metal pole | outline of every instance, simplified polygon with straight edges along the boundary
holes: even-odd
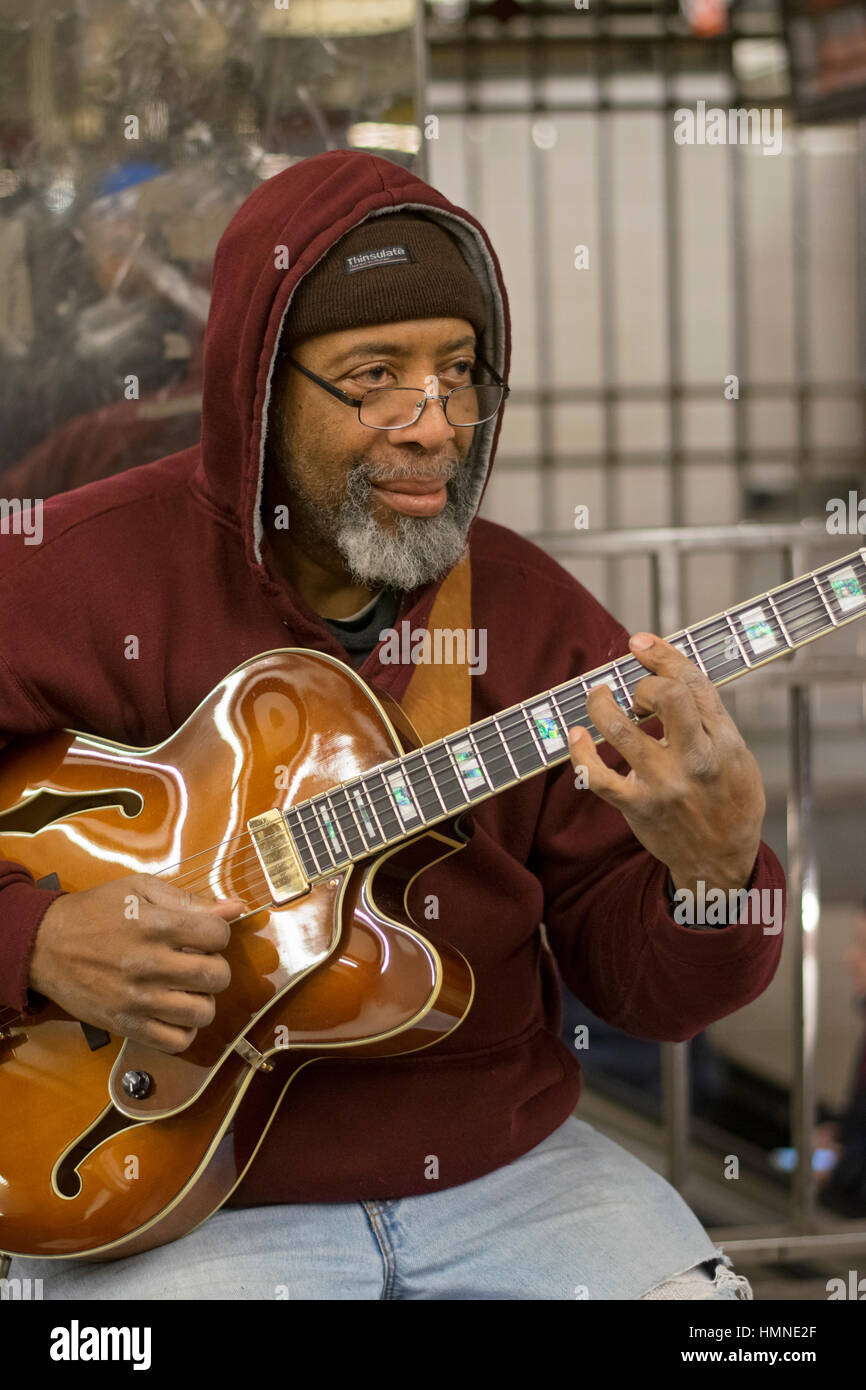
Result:
[[[687,1178],[690,1110],[689,1079],[689,1049],[687,1043],[663,1043],[661,1050],[662,1078],[662,1113],[667,1145],[667,1178],[678,1191],[683,1190]],[[654,551],[658,611],[653,616],[656,631],[663,635],[676,631],[683,624],[681,550],[676,544]]]
[[[415,19],[413,29],[413,44],[415,68],[415,109],[416,123],[421,130],[421,140],[415,172],[425,181],[429,181],[428,147],[424,132],[424,120],[429,82],[429,61],[428,46],[426,40],[424,0],[415,0]]]
[[[806,685],[792,685],[789,695],[789,718],[791,765],[788,804],[789,918],[793,917],[795,927],[792,1026],[793,1081],[791,1103],[791,1133],[798,1160],[793,1179],[791,1216],[795,1228],[804,1231],[814,1222],[815,1189],[811,1158],[815,1105],[815,1060],[818,1014],[818,924],[820,912],[812,788],[810,692]]]

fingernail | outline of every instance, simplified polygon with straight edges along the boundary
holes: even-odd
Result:
[[[631,637],[629,645],[636,650],[648,650],[653,644],[653,638],[647,634],[643,633],[638,633]]]

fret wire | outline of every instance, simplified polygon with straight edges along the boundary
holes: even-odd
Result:
[[[331,861],[330,869],[334,869],[340,861],[338,855],[344,847],[339,844],[335,850],[332,836],[326,831],[324,818],[325,808],[322,803],[326,799],[322,793],[310,799],[309,804],[315,818],[316,824],[322,837],[328,856]],[[325,865],[326,871],[329,866]]]
[[[301,822],[304,826],[305,831],[309,844],[310,852],[318,875],[325,871],[319,861],[319,857],[309,832],[308,826],[304,823],[302,813],[303,807],[299,807],[298,812]],[[309,801],[303,805],[309,807]]]
[[[528,743],[530,742],[528,730],[523,726],[521,726],[521,731],[526,737]],[[443,766],[452,767],[453,765],[447,757],[443,761]],[[459,773],[454,773],[459,779],[458,785],[462,787],[463,783],[463,780]],[[493,757],[501,757],[501,754],[494,754]],[[510,757],[506,752],[510,762],[514,765]],[[522,774],[518,774],[519,777]]]
[[[335,823],[340,831],[345,849],[350,852],[348,857],[352,858],[351,846],[350,846],[344,825],[340,818],[339,810],[333,802],[330,792],[325,797]],[[363,837],[361,842],[363,846]]]
[[[780,612],[771,593],[768,592],[767,597],[785,641],[788,646],[793,646],[788,630],[783,620]]]
[[[513,721],[510,730],[504,722],[501,726],[497,721],[497,728],[502,739],[506,757],[513,768],[517,768],[518,778],[527,774],[520,773],[515,759],[512,755],[512,749],[518,755],[525,754],[529,748],[533,748],[533,759],[535,751],[530,731],[527,725],[525,717],[519,707],[505,712],[505,719]]]
[[[334,862],[334,868],[342,861],[342,857],[349,847],[345,844],[341,826],[338,819],[333,814],[333,809],[330,805],[328,795],[325,793],[313,798],[313,802],[316,807],[316,813],[323,826],[327,829],[325,818],[334,828],[335,834],[333,835],[328,831],[324,838],[330,855]]]
[[[312,799],[307,803],[313,817],[315,827],[322,839],[326,853],[331,862],[330,867],[326,864],[324,867],[325,871],[336,866],[329,844],[329,838],[320,822],[315,799]]]
[[[461,765],[454,750],[454,745],[461,742],[469,744],[470,754],[474,759],[476,767],[482,778],[482,786],[486,786],[490,790],[494,790],[481,760],[470,728],[464,728],[449,736],[445,743],[454,760],[457,770],[461,795],[466,806],[473,804],[475,797],[472,792],[479,789],[471,787],[466,775],[460,770]]]
[[[829,616],[827,604],[821,592],[815,584],[810,581],[808,589],[801,589],[799,584],[793,584],[785,588],[792,590],[797,590],[796,594],[788,594],[785,600],[791,608],[786,617],[788,623],[801,620],[805,617],[807,621],[814,621],[816,616],[820,615],[825,629],[829,630],[834,624],[823,622],[825,613]],[[791,606],[793,601],[798,603],[796,607]],[[802,603],[796,602],[801,599],[805,601]],[[816,612],[811,612],[814,605]]]
[[[521,775],[512,756],[508,741],[499,723],[499,717],[494,715],[494,725],[498,733],[508,761],[518,781]]]
[[[779,591],[788,600],[806,600],[797,606],[801,616],[814,616],[810,611],[819,599],[822,612],[826,608],[823,593],[819,595],[810,588],[803,587],[807,581],[799,580],[781,587]],[[709,626],[703,636],[702,646],[708,652],[722,649],[728,636],[733,635],[737,639],[736,629],[731,635],[729,624],[730,613],[708,621],[714,626]],[[697,662],[708,676],[714,666],[708,668],[689,629],[685,629],[680,633],[674,635],[674,640],[685,640],[693,651]],[[625,658],[633,662],[632,671],[627,675],[617,662],[617,668],[623,684],[631,697],[633,676],[640,680],[647,673],[631,658]],[[575,689],[578,684],[588,692],[588,684],[584,676],[556,688],[561,692],[572,691],[563,697],[570,705],[581,700]],[[527,737],[536,750],[538,745],[524,708],[519,711],[523,716],[523,722],[511,731],[511,736]],[[515,766],[510,750],[509,737],[500,724],[500,717],[496,716],[494,721],[510,763]],[[598,673],[587,673],[594,677],[606,673],[610,668],[599,668]],[[739,650],[743,643],[737,641]],[[728,663],[718,663],[720,667]]]
[[[339,818],[334,816],[327,793],[322,793],[313,799],[317,807],[317,813],[323,825],[326,814],[335,831],[334,835],[328,833],[326,841],[335,868],[350,856],[349,848]]]
[[[416,812],[419,819],[422,824],[426,824],[427,818],[420,804],[420,802],[411,782],[411,776],[409,770],[404,763],[400,763],[404,784],[408,790],[410,797],[415,807]],[[398,817],[403,825],[405,823],[404,818],[400,815],[398,809]]]
[[[355,784],[355,790],[361,794],[361,802],[362,810],[368,802],[369,807],[377,826],[383,842],[387,842],[388,837],[385,833],[375,809],[373,798],[366,785],[365,775],[358,779]],[[368,833],[368,839],[371,838]]]
[[[431,775],[441,775],[445,770],[456,779],[457,787],[462,791],[465,785],[455,759],[447,741],[443,739],[434,745],[430,746],[430,753],[437,755],[429,760]],[[459,737],[459,731],[451,737]]]
[[[794,600],[788,598],[787,603],[788,611],[784,618],[789,623],[812,623],[818,619],[822,622],[824,628],[828,631],[833,624],[827,622],[827,606],[814,585],[807,594],[797,596],[806,600],[794,607]]]
[[[484,753],[478,738],[469,729],[461,734],[475,750],[479,767],[486,783],[493,789],[491,770],[505,758],[518,781],[541,769],[519,773],[511,747],[533,748],[545,767],[549,762],[528,714],[531,704],[550,699],[565,730],[569,719],[591,723],[584,705],[589,683],[583,675],[558,687],[559,700],[552,690],[505,713],[517,717],[517,724],[507,731],[497,714],[483,731],[494,737],[493,747]],[[840,625],[822,583],[846,562],[865,564],[866,551],[859,551],[852,557],[844,557],[807,576],[801,577],[755,599],[756,603],[767,601],[778,624],[779,632],[789,648],[804,644],[791,635],[790,623],[812,624],[825,612],[831,627],[822,622],[825,631]],[[694,629],[685,629],[673,638],[687,644],[699,668],[709,677],[729,663],[714,659],[732,633],[748,670],[753,667],[728,610]],[[317,866],[319,858],[308,829],[312,825],[321,837],[329,858],[333,856],[314,807],[309,806],[311,818],[309,825],[296,807],[291,829],[300,853],[306,852]],[[646,674],[630,656],[625,659],[633,664],[628,672],[616,662],[587,675],[596,682],[613,673],[627,699],[633,696],[632,686]],[[453,776],[466,805],[471,805],[449,744],[442,742],[437,755]],[[445,814],[450,814],[437,783],[436,757],[419,750],[435,795]],[[367,796],[368,807],[385,842],[389,840],[376,809],[376,788],[359,778],[358,785]],[[385,774],[378,772],[385,801],[394,812],[398,825],[402,821]],[[352,799],[346,786],[346,805],[363,844],[363,833]],[[344,839],[346,832],[340,809],[329,802],[337,827]],[[410,780],[406,780],[410,795],[422,818],[421,802]],[[709,668],[698,646],[699,640],[710,662]],[[409,779],[408,770],[400,764],[405,778]],[[815,631],[807,641],[821,634]],[[783,653],[775,650],[773,658]]]
[[[438,784],[427,757],[426,749],[422,747],[420,751],[422,758],[427,769],[430,780],[437,797],[439,800],[443,810],[447,813],[445,802],[439,790]]]
[[[289,821],[289,816],[293,814],[296,818],[298,826],[303,834],[306,841],[306,848],[313,854],[312,846],[309,841],[302,819],[295,808],[290,808],[282,814],[284,814],[284,818],[289,825],[290,830],[297,844],[297,835]]]
[[[736,642],[746,666],[751,669],[753,664],[750,660],[743,644],[736,630],[736,627],[729,611],[727,609],[723,615],[726,620],[728,627]]]
[[[462,794],[467,791],[465,780],[459,770],[456,759],[448,741],[444,740],[441,744],[445,751],[447,760],[450,760],[451,768],[455,775]]]
[[[796,615],[788,614],[789,622],[794,620],[794,616],[801,617],[808,613],[812,605],[819,602],[814,589],[811,589],[807,597],[807,602],[799,608]],[[694,644],[691,640],[691,633],[687,628],[673,635],[669,640],[674,643],[688,639],[694,648]],[[826,609],[826,603],[819,605],[819,610],[822,614]],[[796,583],[785,587],[792,590],[798,587]],[[711,674],[712,670],[715,669],[712,665],[707,670],[707,675]],[[726,630],[721,628],[716,635],[720,636]],[[803,592],[798,596],[802,597],[806,596]],[[769,594],[765,597],[770,598]],[[746,608],[748,605],[744,605]]]
[[[536,747],[542,760],[542,765],[547,766],[547,756],[541,745],[540,741],[532,725],[526,705],[520,705],[520,713],[522,714]]]
[[[320,861],[320,857],[310,833],[309,825],[305,822],[301,812],[303,808],[298,808],[299,819],[305,834],[315,870],[316,875],[320,875],[323,871],[323,867]]]
[[[586,695],[582,692],[568,693],[569,687],[560,688],[561,694],[556,702],[558,707],[563,710],[563,716],[566,732],[566,744],[568,729],[579,727],[591,733],[598,732],[593,723],[586,708]],[[576,708],[570,712],[564,707],[572,702]],[[554,692],[550,691],[551,697],[555,699]],[[570,683],[572,690],[575,683]]]
[[[691,648],[697,663],[706,676],[708,673],[696,644],[690,631],[687,628],[684,632],[684,636],[687,640]]]
[[[623,677],[626,688],[629,692],[630,698],[634,692],[629,682],[636,677],[635,684],[644,677],[653,673],[640,665],[634,657],[628,656],[620,665],[620,670]],[[629,661],[632,665],[632,671],[626,671],[626,666]]]
[[[528,717],[525,705],[521,705],[504,712],[499,726],[506,748],[506,756],[518,769],[518,774],[522,778],[537,770],[539,766],[546,766],[546,761],[539,752],[537,740]],[[520,772],[523,759],[531,765]]]
[[[331,808],[349,860],[362,856],[366,846],[365,837],[352,808],[351,799],[345,794],[345,788],[339,784],[332,792],[342,792],[345,797],[346,805],[346,810],[350,819],[347,820],[339,805],[332,801],[330,793],[325,798]],[[352,851],[347,826],[356,830],[362,847],[361,851]]]
[[[400,811],[384,769],[379,768],[372,771],[367,775],[373,778],[378,777],[385,791],[385,800],[384,805],[393,811],[398,823],[398,826],[402,828],[404,824]]]
[[[568,736],[569,728],[565,716],[557,699],[552,690],[548,692],[549,699],[559,720],[566,743],[568,746]]]
[[[505,754],[517,777],[526,775],[518,772],[511,753],[509,737],[526,739],[536,750],[540,751],[538,740],[528,716],[528,706],[553,695],[553,691],[544,693],[510,713],[523,715],[522,721],[507,734],[500,724],[500,716],[494,716],[493,724],[502,742]],[[735,629],[731,630],[731,615],[727,612],[708,622],[715,624],[703,634],[703,646],[708,652],[717,647],[722,648],[729,635],[733,635],[747,667],[753,669]],[[632,672],[627,676],[618,662],[608,667],[599,668],[598,672],[588,674],[594,677],[600,677],[612,670],[620,677],[619,682],[631,699],[633,692],[631,682],[636,675],[639,681],[648,672],[631,658],[626,658],[634,663]],[[802,587],[803,581],[796,581],[783,587],[787,597],[809,598],[801,611],[806,612],[818,596],[810,590],[807,594]],[[713,667],[707,668],[690,630],[686,629],[675,635],[675,639],[685,639],[693,650],[698,663],[708,676]],[[588,684],[584,677],[578,677],[576,681],[570,681],[557,688],[560,692],[573,691],[563,697],[570,704],[580,700],[580,695],[574,692],[574,686],[578,684],[588,691]],[[821,593],[822,608],[827,609]],[[783,625],[780,621],[780,629],[784,631]]]
[[[491,770],[491,784],[496,791],[503,790],[516,779],[520,781],[520,775],[507,747],[502,732],[499,728],[495,716],[485,724],[484,733],[492,742],[487,751],[482,750],[486,767]],[[508,778],[496,787],[492,778],[499,774],[500,769],[508,767]]]
[[[631,705],[631,696],[626,685],[623,677],[619,669],[618,663],[616,661],[612,664],[612,668],[619,683],[627,704]]]
[[[821,574],[814,574],[812,577],[816,587],[825,607],[833,627],[838,626],[838,621],[833,612],[832,607],[827,599],[820,582]]]
[[[466,735],[475,753],[475,759],[490,790],[495,792],[495,789],[485,767],[483,756],[478,747],[474,736],[470,729],[466,730]]]
[[[362,847],[365,846],[365,838],[362,826],[358,819],[353,806],[352,799],[346,791],[344,785],[339,788],[344,794],[346,804],[349,810],[350,815],[356,826],[360,839]]]
[[[315,856],[301,818],[293,807],[283,813],[284,820],[287,824],[292,835],[294,844],[305,870],[309,867],[302,861],[305,851],[312,862],[309,866],[310,871],[315,869]],[[294,816],[307,844],[302,846],[290,819],[290,815]]]
[[[396,818],[401,831],[405,828],[403,821],[393,801],[384,790],[388,784],[381,769],[372,769],[357,780],[356,786],[363,793],[362,804],[371,811],[383,845],[390,843],[395,838],[400,839],[401,835],[394,836],[386,830],[385,826],[378,813],[375,781],[377,777],[382,784],[381,791],[386,793],[379,798],[378,804],[380,808],[386,806],[392,811]]]

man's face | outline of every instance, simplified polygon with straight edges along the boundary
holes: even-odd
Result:
[[[291,540],[319,563],[370,588],[387,584],[407,591],[439,577],[461,557],[474,510],[470,497],[472,483],[466,463],[475,429],[450,425],[439,402],[430,402],[413,425],[382,431],[360,423],[358,412],[339,401],[281,358],[274,371],[269,426],[269,466],[279,472],[279,494],[289,503]],[[310,370],[356,399],[375,387],[418,387],[418,400],[425,394],[425,378],[438,377],[438,395],[471,381],[476,333],[467,321],[455,318],[424,318],[308,337],[292,347],[291,355]]]

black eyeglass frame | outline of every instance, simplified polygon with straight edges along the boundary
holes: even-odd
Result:
[[[417,421],[429,400],[438,400],[442,405],[447,420],[447,402],[455,392],[486,383],[466,382],[454,388],[443,396],[431,396],[426,394],[414,418],[405,424],[397,426],[374,426],[360,420],[360,411],[367,396],[382,391],[399,389],[412,390],[416,388],[379,387],[368,390],[359,398],[350,395],[323,378],[312,372],[287,352],[278,354],[289,362],[308,378],[341,402],[358,410],[359,420],[365,427],[384,430],[408,428]],[[476,364],[480,364],[494,379],[494,383],[502,389],[503,395],[495,411],[483,420],[468,424],[455,424],[454,428],[474,428],[488,420],[493,419],[510,395],[510,388],[477,350],[475,354]]]

